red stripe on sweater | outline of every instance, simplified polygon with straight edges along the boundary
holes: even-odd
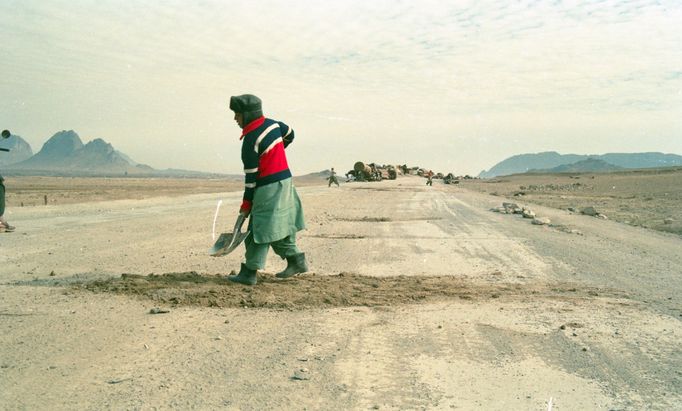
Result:
[[[253,131],[259,127],[263,124],[265,120],[265,116],[262,116],[255,120],[254,120],[247,125],[242,129],[242,133],[240,139],[241,140],[242,140],[244,136]]]
[[[288,169],[288,165],[284,149],[283,143],[279,142],[267,153],[262,155],[259,159],[259,167],[258,177],[260,178],[268,176]]]

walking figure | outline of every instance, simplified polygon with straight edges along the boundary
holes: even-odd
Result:
[[[250,216],[249,228],[251,233],[245,240],[246,253],[239,274],[227,277],[230,281],[253,286],[257,283],[257,270],[264,269],[269,248],[272,247],[276,255],[287,261],[287,268],[276,274],[276,278],[287,278],[309,271],[305,255],[296,245],[296,233],[305,228],[302,205],[294,185],[285,150],[294,140],[294,130],[284,123],[263,117],[261,98],[248,94],[230,97],[230,109],[235,113],[234,118],[241,130],[242,148],[241,153],[245,176],[245,187],[240,213]]]
[[[338,179],[336,176],[336,171],[335,173],[333,166],[331,169],[330,175],[328,179],[329,182],[328,187],[331,187],[332,182],[333,183],[337,185],[338,188],[340,186],[338,180]]]

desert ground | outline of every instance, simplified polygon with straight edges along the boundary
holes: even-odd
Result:
[[[350,183],[328,189],[324,181],[298,181],[308,227],[297,236],[312,271],[285,281],[273,277],[286,264],[272,253],[255,287],[231,284],[223,278],[242,262],[243,247],[222,258],[209,257],[214,213],[220,199],[219,231],[229,231],[241,201],[240,182],[212,180],[76,179],[7,177],[8,220],[18,228],[12,233],[0,233],[0,410],[46,409],[441,410],[682,410],[682,237],[674,230],[680,220],[681,173],[514,177],[449,185],[437,180],[428,188],[422,178],[404,175],[393,181]],[[534,225],[520,216],[491,212],[504,201],[513,201],[552,221],[551,225]],[[593,205],[609,219],[591,217],[566,209]]]
[[[605,173],[522,174],[486,180],[465,181],[467,188],[509,198],[526,203],[533,203],[567,210],[572,207],[578,211],[584,207],[593,206],[606,217],[622,223],[682,235],[682,168],[677,167],[655,169],[646,169]]]

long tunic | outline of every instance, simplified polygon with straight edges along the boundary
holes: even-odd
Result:
[[[303,211],[300,199],[293,184],[292,178],[288,178],[268,185],[257,187],[255,191],[250,220],[250,226],[254,241],[259,244],[270,243],[280,240],[305,228]]]

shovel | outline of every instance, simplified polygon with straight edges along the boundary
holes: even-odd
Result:
[[[222,233],[217,240],[209,252],[210,255],[216,257],[227,255],[239,246],[250,233],[251,232],[247,229],[246,233],[241,231],[243,225],[247,215],[240,213],[237,219],[232,233]]]

